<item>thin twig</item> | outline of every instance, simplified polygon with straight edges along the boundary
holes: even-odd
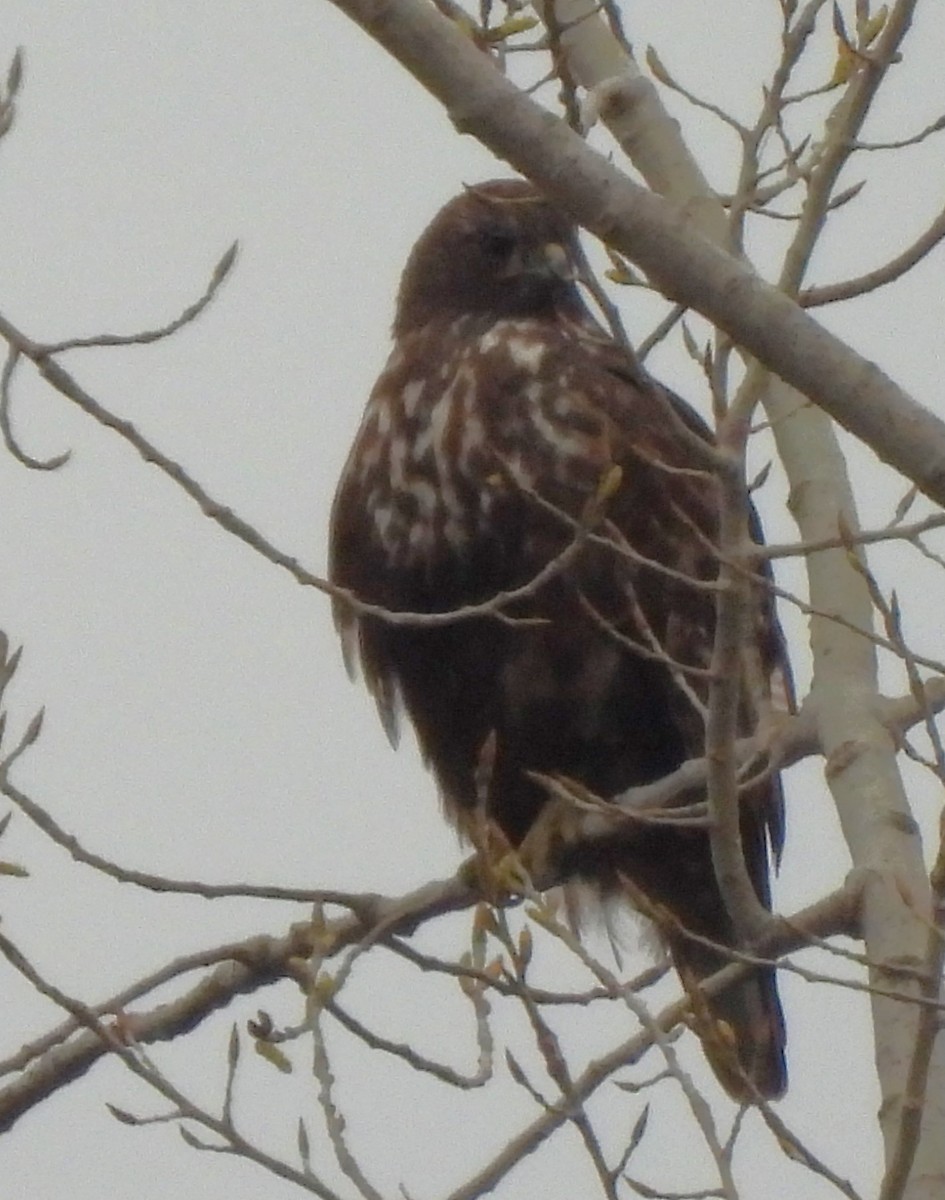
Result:
[[[201,296],[165,325],[153,329],[125,335],[104,333],[82,338],[75,338],[44,344],[42,348],[44,356],[51,356],[67,351],[82,348],[95,348],[152,344],[171,336],[185,326],[195,321],[213,300],[235,263],[239,247],[238,242],[234,241],[219,259],[211,274],[210,280]]]
[[[333,998],[326,1001],[324,1007],[343,1027],[369,1047],[401,1060],[414,1070],[430,1075],[451,1086],[463,1090],[474,1090],[482,1087],[492,1079],[492,1042],[487,1020],[488,1006],[483,1012],[482,987],[471,987],[464,990],[474,1004],[479,1052],[477,1067],[473,1074],[463,1074],[446,1064],[434,1061],[421,1054],[407,1043],[392,1041],[373,1031],[349,1013]]]
[[[875,290],[902,277],[933,250],[945,236],[945,208],[928,228],[908,247],[893,259],[881,266],[852,279],[834,284],[808,288],[798,294],[798,303],[805,307],[814,307],[849,299]]]
[[[233,1127],[195,1105],[140,1054],[131,1048],[118,1028],[104,1025],[93,1011],[57,987],[41,975],[10,939],[0,932],[0,951],[6,959],[36,990],[72,1016],[100,1046],[100,1053],[110,1053],[119,1057],[128,1069],[173,1103],[180,1118],[192,1121],[216,1133],[233,1152],[261,1166],[274,1175],[288,1180],[325,1200],[340,1200],[337,1194],[310,1172],[302,1173],[245,1140]]]
[[[214,884],[199,880],[178,880],[126,867],[85,848],[75,836],[65,831],[46,810],[13,783],[8,776],[10,758],[0,764],[0,792],[10,800],[55,843],[67,851],[74,860],[90,867],[120,882],[129,883],[154,892],[191,894],[207,899],[251,898],[304,903],[326,903],[354,909],[363,902],[361,895],[330,889],[310,889],[285,887],[280,885],[256,885],[244,883],[228,883]]]

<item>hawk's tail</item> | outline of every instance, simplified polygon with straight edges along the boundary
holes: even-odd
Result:
[[[695,1032],[699,1035],[707,1058],[720,1082],[734,1100],[750,1102],[756,1099],[756,1092],[766,1099],[774,1099],[784,1094],[787,1084],[785,1053],[785,1026],[773,968],[761,968],[710,998],[692,990],[693,985],[713,974],[733,960],[723,952],[684,937],[671,939],[670,948],[675,965],[693,1000]]]

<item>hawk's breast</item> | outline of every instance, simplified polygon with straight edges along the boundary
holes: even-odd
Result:
[[[605,421],[594,405],[593,389],[573,361],[573,342],[557,328],[538,320],[502,320],[484,326],[473,317],[464,317],[445,326],[434,324],[405,337],[394,351],[370,398],[353,453],[354,477],[372,536],[393,568],[422,568],[447,553],[462,556],[492,529],[498,508],[514,494],[516,503],[557,505],[575,518],[611,460]]]

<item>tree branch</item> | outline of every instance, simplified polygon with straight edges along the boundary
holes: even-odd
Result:
[[[726,254],[698,232],[678,208],[627,179],[559,119],[542,109],[501,74],[459,29],[422,0],[333,0],[337,7],[366,30],[444,104],[459,131],[472,133],[486,146],[530,178],[592,232],[642,268],[665,296],[699,311],[765,365],[821,407],[934,500],[945,504],[945,424],[917,403],[877,368],[830,334],[782,292],[761,280],[750,267]]]

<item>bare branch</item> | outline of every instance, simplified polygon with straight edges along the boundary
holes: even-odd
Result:
[[[803,556],[822,550],[840,548],[849,544],[864,545],[879,543],[892,540],[912,540],[922,533],[945,526],[945,513],[936,513],[907,525],[891,525],[879,530],[862,531],[844,536],[838,534],[834,537],[796,543],[783,544],[773,543],[755,546],[752,551],[755,558],[772,559]]]
[[[460,874],[448,880],[430,883],[398,898],[365,897],[365,921],[351,915],[332,922],[328,934],[322,934],[307,921],[294,926],[282,937],[258,936],[230,948],[227,960],[182,995],[147,1012],[121,1015],[122,1027],[140,1044],[172,1039],[196,1027],[214,1013],[228,1006],[239,995],[253,992],[278,981],[296,978],[295,961],[309,958],[321,938],[330,937],[329,949],[333,954],[369,936],[378,925],[387,933],[409,933],[430,917],[470,906],[479,898]],[[87,1031],[55,1045],[0,1091],[0,1133],[9,1128],[26,1112],[85,1073],[111,1048],[96,1032],[88,1031],[88,1017],[96,1012],[83,1006],[81,1013],[71,1013]]]
[[[877,289],[902,277],[933,250],[945,236],[945,208],[924,233],[910,246],[893,259],[882,266],[853,279],[835,284],[809,288],[799,293],[798,302],[805,307],[813,307],[848,299]]]
[[[300,1173],[242,1138],[230,1124],[215,1118],[195,1105],[154,1068],[145,1057],[131,1048],[121,1027],[110,1027],[103,1024],[93,1012],[43,977],[9,938],[0,932],[0,951],[9,963],[41,993],[67,1012],[88,1031],[84,1037],[98,1044],[99,1054],[110,1053],[119,1057],[127,1068],[174,1104],[177,1117],[193,1121],[209,1129],[221,1137],[233,1152],[263,1167],[276,1176],[288,1179],[323,1200],[341,1200],[337,1195],[310,1172]]]
[[[450,1086],[463,1090],[476,1090],[489,1082],[493,1076],[493,1047],[487,1019],[488,1009],[481,986],[469,986],[463,990],[473,1003],[476,1018],[479,1052],[476,1072],[465,1076],[446,1064],[434,1061],[421,1054],[407,1043],[391,1041],[370,1029],[340,1006],[335,998],[326,1001],[324,1007],[342,1026],[372,1049],[379,1050],[403,1061],[413,1069],[436,1078]]]
[[[334,1080],[321,1027],[320,1014],[316,1012],[311,1027],[313,1050],[312,1060],[313,1072],[318,1085],[318,1097],[329,1139],[338,1165],[345,1176],[351,1180],[364,1200],[382,1200],[382,1196],[367,1178],[356,1157],[349,1148],[346,1131],[347,1122],[337,1106],[334,1093]]]
[[[114,879],[157,892],[193,894],[208,899],[249,897],[262,899],[308,903],[322,902],[355,909],[364,899],[357,894],[333,890],[290,888],[278,885],[212,884],[200,880],[182,881],[125,867],[84,848],[76,837],[63,829],[46,810],[15,785],[8,777],[9,768],[14,760],[12,754],[0,766],[0,793],[6,796],[55,843],[68,851],[72,858]]]
[[[74,338],[42,345],[42,354],[48,357],[67,351],[82,348],[96,348],[151,344],[169,337],[197,319],[214,298],[234,265],[238,251],[238,242],[234,241],[221,257],[214,268],[207,286],[201,296],[165,325],[153,329],[125,335],[103,333],[83,338]]]
[[[930,136],[945,129],[945,115],[939,117],[913,135],[903,139],[883,142],[875,142],[857,141],[854,146],[855,150],[871,151],[896,150],[919,144],[924,141]]]
[[[710,817],[709,834],[714,872],[738,938],[745,941],[758,937],[770,919],[756,892],[745,861],[741,835],[741,811],[738,801],[736,740],[739,730],[739,715],[744,675],[742,654],[747,638],[751,607],[751,592],[748,577],[736,568],[740,548],[746,544],[745,530],[747,497],[743,477],[744,445],[749,426],[750,403],[743,393],[719,429],[719,444],[728,450],[727,460],[718,470],[720,505],[719,525],[720,559],[719,580],[725,589],[718,594],[706,730],[707,798]]]
[[[7,357],[0,375],[0,433],[8,450],[21,464],[29,469],[50,471],[58,469],[70,459],[71,452],[65,452],[46,460],[38,459],[28,454],[20,445],[14,433],[10,414],[12,402],[11,385],[20,354],[16,346],[10,345]]]

